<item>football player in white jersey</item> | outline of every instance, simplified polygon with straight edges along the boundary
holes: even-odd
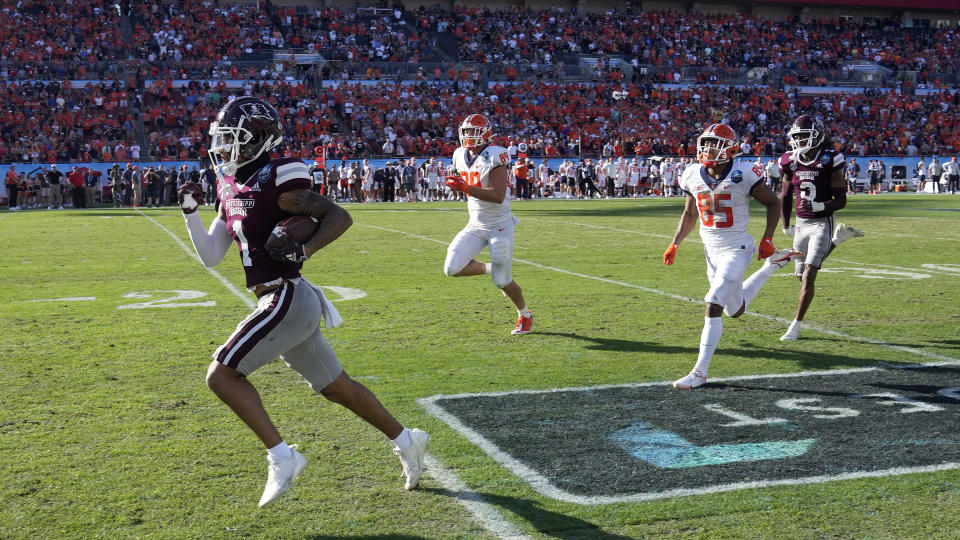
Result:
[[[762,171],[750,164],[734,164],[737,136],[733,129],[723,124],[713,124],[707,128],[697,140],[697,157],[701,164],[686,167],[680,182],[680,188],[686,195],[686,204],[672,242],[663,255],[664,265],[673,265],[679,243],[691,232],[699,217],[700,233],[705,249],[710,288],[704,299],[706,303],[705,323],[702,331],[697,362],[689,374],[673,383],[674,387],[684,389],[696,388],[706,383],[708,367],[722,333],[722,313],[735,318],[740,316],[768,278],[800,253],[793,250],[775,250],[771,239],[777,227],[780,214],[780,200],[761,180]],[[753,238],[747,233],[749,214],[748,202],[751,196],[766,207],[766,228],[760,244],[758,260],[766,259],[762,267],[744,281],[743,277],[755,250]]]
[[[638,160],[635,156],[629,164],[629,175],[627,185],[627,196],[633,198],[637,198],[637,187],[639,184],[639,179],[640,177]]]
[[[532,313],[526,304],[521,289],[511,277],[512,257],[516,219],[511,212],[507,192],[509,156],[505,148],[491,144],[493,132],[485,116],[473,114],[465,119],[458,129],[461,145],[454,153],[452,159],[456,173],[447,177],[445,183],[450,188],[467,196],[469,219],[467,226],[458,233],[448,248],[444,269],[446,276],[461,277],[490,274],[496,286],[511,300],[518,312],[518,320],[512,334],[528,334],[532,326]],[[492,263],[481,263],[474,258],[485,246],[489,248]]]
[[[439,200],[437,189],[438,188],[440,172],[443,168],[442,164],[438,163],[436,159],[432,157],[426,165],[426,189],[424,195],[424,199],[434,201]]]

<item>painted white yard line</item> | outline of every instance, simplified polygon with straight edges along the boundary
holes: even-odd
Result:
[[[481,496],[467,487],[454,473],[445,467],[437,460],[427,453],[425,460],[429,469],[429,474],[435,478],[447,489],[456,493],[457,501],[487,530],[499,538],[508,539],[521,539],[526,538],[490,504],[483,500]],[[253,308],[256,304],[249,295],[242,292],[221,274],[212,268],[203,267],[247,306]],[[197,255],[192,247],[188,246],[171,231],[149,216],[138,210],[139,213],[169,235],[176,243],[202,266],[202,262]]]
[[[507,521],[499,511],[479,494],[471,489],[451,471],[444,466],[431,454],[426,453],[424,460],[427,472],[439,482],[447,490],[455,494],[456,500],[487,530],[502,539],[517,540],[529,538]]]
[[[675,294],[652,288],[621,281],[584,274],[521,259],[513,258],[514,261],[547,270],[624,287],[632,288],[682,301],[702,304],[703,300]],[[960,361],[956,358],[905,346],[892,344],[870,338],[856,336],[805,323],[804,328],[825,334],[850,340],[879,346],[914,355],[951,362]],[[362,226],[404,235],[436,243],[447,244],[445,242],[424,236],[379,226],[360,224]],[[745,314],[781,323],[785,326],[791,324],[792,320],[751,311],[746,311]]]
[[[849,264],[854,264],[864,266],[871,266],[916,272],[921,272],[929,274],[936,274],[960,277],[960,268],[955,272],[933,269],[925,267],[913,268],[890,265],[886,265],[874,263],[868,263],[830,258],[827,260],[834,262],[839,262]]]
[[[0,216],[0,220],[2,220],[11,216],[12,214],[13,216],[13,212],[8,212]]]
[[[960,463],[945,463],[927,466],[899,467],[874,471],[859,471],[835,475],[821,475],[778,480],[730,483],[696,488],[685,488],[655,492],[618,494],[606,496],[584,496],[571,493],[552,484],[549,479],[503,450],[491,441],[463,423],[457,416],[446,410],[436,402],[445,399],[488,396],[499,397],[509,395],[591,391],[612,388],[635,388],[655,386],[669,386],[671,382],[660,381],[644,383],[633,383],[549,389],[439,395],[418,399],[419,403],[431,414],[440,419],[481,449],[497,462],[525,481],[535,490],[543,495],[554,499],[577,504],[590,505],[645,501],[685,496],[709,494],[735,490],[786,485],[797,485],[862,478],[930,472],[960,468]],[[883,370],[883,366],[780,374],[736,376],[710,379],[715,382],[814,376],[833,376]],[[960,361],[904,366],[908,369],[960,364]]]

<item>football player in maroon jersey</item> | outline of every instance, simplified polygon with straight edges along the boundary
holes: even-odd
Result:
[[[311,190],[312,183],[307,166],[298,158],[271,159],[270,151],[281,143],[283,131],[277,109],[259,98],[240,97],[225,104],[210,127],[210,155],[218,180],[219,213],[206,231],[196,211],[202,199],[202,189],[196,183],[186,183],[178,194],[191,240],[202,262],[210,268],[221,261],[232,243],[236,244],[246,277],[246,287],[259,298],[254,310],[215,352],[206,377],[207,386],[240,417],[268,449],[269,474],[259,506],[268,506],[287,492],[306,464],[306,458],[283,440],[267,413],[256,390],[246,377],[278,356],[305,379],[314,391],[352,411],[392,439],[406,476],[405,489],[414,489],[421,478],[423,457],[430,437],[422,430],[404,428],[366,387],[347,376],[321,330],[343,322],[320,288],[314,286],[299,274],[303,263],[317,251],[334,241],[353,223],[349,214],[330,199]],[[268,241],[277,223],[296,214],[316,218],[321,222],[313,236],[304,242],[288,241],[278,247]]]
[[[802,115],[795,120],[788,133],[791,150],[782,155],[779,162],[782,173],[781,213],[784,233],[794,237],[794,249],[806,253],[805,257],[795,260],[796,274],[802,282],[795,319],[780,341],[798,340],[802,320],[814,296],[815,280],[822,263],[837,245],[853,237],[863,236],[863,232],[856,228],[842,223],[835,226],[833,213],[845,207],[846,201],[846,188],[843,175],[845,160],[843,154],[833,148],[821,119],[808,115]],[[792,210],[796,210],[796,228],[790,225]]]

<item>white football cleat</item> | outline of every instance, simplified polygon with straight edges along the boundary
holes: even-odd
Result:
[[[394,446],[394,452],[400,459],[405,479],[404,489],[409,491],[416,488],[422,476],[424,456],[429,442],[429,435],[425,432],[417,428],[410,430],[411,445],[407,449],[402,450],[398,447]]]
[[[864,232],[852,226],[841,223],[836,226],[832,239],[833,245],[838,245],[852,238],[864,236]]]
[[[800,332],[800,326],[791,326],[785,334],[780,337],[780,341],[794,341],[798,340]]]
[[[684,377],[673,382],[673,387],[680,389],[690,389],[697,388],[703,385],[707,380],[706,375],[697,370],[694,370]]]
[[[307,462],[306,458],[291,446],[292,455],[288,458],[282,458],[275,461],[268,455],[269,470],[268,479],[263,493],[259,503],[260,508],[269,506],[285,494],[292,487],[293,482],[306,466]]]
[[[791,249],[784,249],[775,251],[775,252],[765,260],[764,264],[776,267],[777,271],[782,268],[796,257],[804,255],[805,253]]]

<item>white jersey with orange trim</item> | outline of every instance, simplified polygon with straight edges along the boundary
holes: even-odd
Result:
[[[680,179],[680,187],[688,195],[695,199],[700,220],[700,235],[705,247],[715,249],[742,249],[753,245],[753,238],[746,232],[749,219],[749,202],[753,188],[762,181],[751,163],[734,164],[723,178],[718,180],[711,177],[700,163],[687,166]]]
[[[502,166],[509,166],[509,156],[505,147],[490,145],[485,148],[471,160],[466,149],[462,147],[455,149],[452,160],[457,172],[468,184],[484,187],[489,187],[489,176],[491,171]],[[508,196],[500,203],[492,203],[468,196],[468,208],[470,219],[470,224],[485,228],[492,227],[512,217]]]

